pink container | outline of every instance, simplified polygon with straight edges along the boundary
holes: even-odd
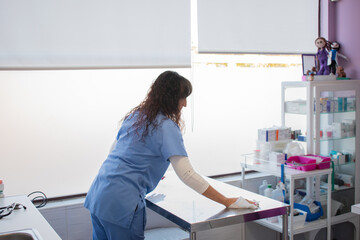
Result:
[[[321,158],[322,160],[321,162],[316,164],[316,168],[319,169],[325,169],[330,168],[331,160],[331,158],[330,157],[326,157],[317,155],[307,154],[309,155],[305,155],[310,157],[313,156],[315,158]]]
[[[289,157],[287,161],[286,161],[288,166],[292,167],[291,168],[303,171],[310,171],[316,169],[316,160],[302,156],[293,156]]]
[[[307,154],[309,155],[301,156],[294,156],[290,157],[287,161],[287,165],[288,165],[292,168],[303,171],[310,171],[316,169],[325,169],[330,168],[330,165],[331,161],[330,157],[326,157],[317,155]],[[321,158],[321,163],[317,163],[317,159]]]

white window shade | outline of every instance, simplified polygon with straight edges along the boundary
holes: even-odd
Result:
[[[318,1],[310,0],[277,0],[275,1],[263,0],[198,0],[198,40],[199,52],[220,53],[313,53],[317,51],[314,42],[318,35]]]
[[[150,67],[191,67],[190,14],[190,1],[166,0],[103,0],[34,0],[30,1],[14,0],[0,0],[0,69],[25,68],[117,68]]]

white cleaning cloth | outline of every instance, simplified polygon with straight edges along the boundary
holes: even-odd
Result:
[[[236,202],[235,202],[228,207],[231,208],[244,208],[257,209],[258,207],[258,203],[255,201],[254,200],[255,204],[252,204],[247,201],[247,200],[242,197],[239,197]]]

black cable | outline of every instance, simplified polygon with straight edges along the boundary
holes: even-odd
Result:
[[[46,195],[43,192],[39,191],[35,191],[31,193],[26,197],[30,197],[32,195],[36,194],[40,194],[40,195],[33,197],[35,198],[30,199],[33,204],[34,204],[36,208],[40,208],[45,206],[47,204],[47,200],[48,200]],[[41,203],[37,205],[36,203],[41,201]]]

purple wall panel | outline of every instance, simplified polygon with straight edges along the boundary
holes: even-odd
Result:
[[[341,48],[339,52],[349,58],[348,62],[340,58],[339,59],[339,65],[345,66],[344,67],[348,77],[352,79],[360,79],[360,0],[340,0],[337,2],[332,2],[328,0],[323,0],[322,6],[325,2],[329,4],[328,12],[329,18],[327,23],[323,25],[328,25],[329,32],[327,37],[329,41],[337,41],[341,44]]]

